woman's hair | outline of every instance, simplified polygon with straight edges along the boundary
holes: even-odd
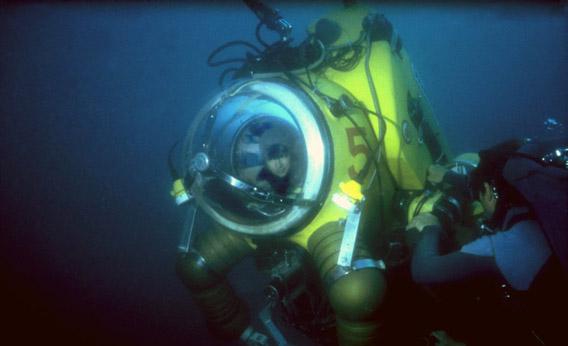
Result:
[[[289,156],[289,152],[288,147],[282,144],[272,144],[268,149],[266,155],[267,158],[271,160],[274,159],[278,159],[285,156]]]
[[[520,206],[527,206],[528,204],[522,195],[512,186],[507,182],[503,176],[503,170],[507,161],[524,143],[522,140],[512,139],[498,144],[485,150],[479,152],[480,161],[478,167],[473,170],[470,176],[469,183],[473,198],[479,198],[480,194],[484,191],[484,182],[494,186],[498,195],[498,199],[495,212],[490,221],[494,226],[500,225],[502,223],[506,213],[511,207]]]

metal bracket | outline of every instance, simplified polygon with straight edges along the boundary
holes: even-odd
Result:
[[[189,210],[183,226],[181,239],[178,248],[178,252],[185,253],[189,252],[191,247],[192,235],[195,224],[195,220],[197,212],[197,208],[193,199],[189,203]]]
[[[360,202],[356,204],[349,214],[346,221],[342,240],[338,258],[337,265],[343,267],[351,267],[354,252],[358,233],[362,210],[364,205],[365,199],[363,198]]]

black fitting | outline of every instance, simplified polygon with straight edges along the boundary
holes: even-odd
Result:
[[[384,40],[390,42],[393,34],[393,28],[392,24],[388,21],[384,15],[376,13],[374,13],[366,16],[362,24],[363,30],[367,32],[370,37],[371,41],[380,41]]]

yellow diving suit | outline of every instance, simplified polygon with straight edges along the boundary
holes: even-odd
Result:
[[[183,179],[177,181],[173,193],[184,201],[190,199],[196,209],[205,212],[212,221],[210,227],[182,245],[176,270],[204,314],[211,332],[225,338],[239,338],[250,324],[249,313],[243,301],[235,294],[226,277],[227,272],[237,263],[254,252],[259,242],[289,241],[306,250],[315,265],[336,318],[337,339],[340,345],[374,345],[380,342],[380,308],[388,286],[384,273],[385,241],[397,222],[393,212],[395,196],[402,191],[410,193],[423,190],[428,166],[435,162],[445,164],[449,158],[448,148],[421,88],[416,79],[408,56],[391,24],[382,16],[358,6],[349,6],[323,17],[309,28],[310,36],[298,54],[311,55],[300,68],[256,68],[270,59],[268,55],[251,62],[238,81],[208,103],[198,115],[187,136],[183,149]],[[271,160],[282,160],[288,166],[267,175],[263,173]],[[278,194],[270,185],[278,184]]]

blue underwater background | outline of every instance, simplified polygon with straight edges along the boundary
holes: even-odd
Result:
[[[255,16],[240,2],[218,5],[175,3],[84,3],[0,4],[0,211],[0,272],[4,337],[24,344],[37,340],[52,340],[60,344],[183,345],[217,344],[208,336],[204,322],[173,269],[183,215],[169,195],[170,181],[166,160],[169,147],[184,135],[195,113],[219,90],[217,80],[222,68],[209,68],[205,62],[211,50],[232,39],[254,40]],[[484,5],[400,5],[372,3],[373,7],[386,15],[400,35],[454,153],[477,150],[514,136],[547,136],[543,122],[551,116],[568,127],[568,8],[548,3],[543,5],[491,3]],[[294,27],[295,42],[301,42],[307,25],[341,3],[333,2],[308,5],[270,1]],[[240,292],[248,296],[260,296],[260,278],[246,262],[230,275]],[[231,55],[243,54],[236,47]]]

